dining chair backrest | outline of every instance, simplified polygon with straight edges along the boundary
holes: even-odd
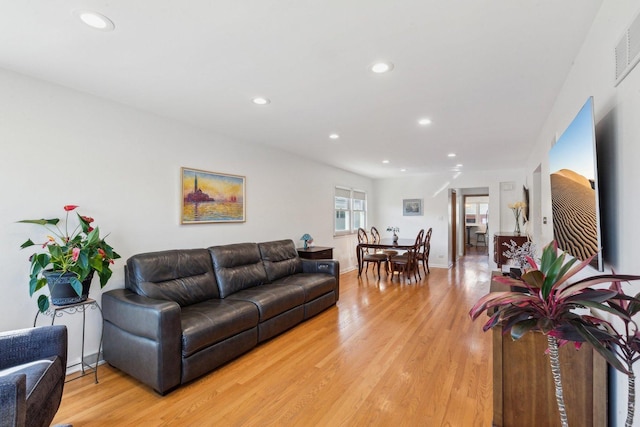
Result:
[[[423,253],[428,254],[430,249],[430,242],[432,234],[432,228],[429,228],[427,232],[426,233],[423,243]]]
[[[422,245],[423,241],[424,233],[425,233],[424,229],[421,229],[416,237],[416,239],[414,247],[417,250]]]
[[[372,225],[371,230],[372,243],[377,244],[380,242],[380,235],[376,227]]]
[[[359,244],[365,243],[366,245],[368,242],[368,237],[366,232],[363,228],[359,228],[357,233],[358,241]]]

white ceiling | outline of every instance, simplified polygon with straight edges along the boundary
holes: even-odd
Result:
[[[602,0],[107,0],[0,0],[0,67],[39,78],[201,127],[237,140],[269,145],[373,178],[446,171],[461,162],[463,171],[504,168],[524,162],[570,69]],[[73,12],[78,9],[94,10],[110,17],[116,25],[113,32],[98,31],[82,24]],[[396,67],[391,73],[376,76],[367,67],[380,59],[391,61]],[[250,101],[257,94],[271,99],[271,105],[257,106]],[[430,117],[434,123],[424,128],[416,123],[422,117]],[[327,137],[333,131],[341,135],[335,142]],[[458,154],[453,160],[446,156],[450,151]]]

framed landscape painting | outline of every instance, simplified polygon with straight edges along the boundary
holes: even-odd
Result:
[[[182,167],[181,171],[182,195],[181,210],[181,224],[187,224],[208,223],[245,222],[245,177]]]
[[[423,215],[423,199],[403,199],[403,216],[419,216]]]

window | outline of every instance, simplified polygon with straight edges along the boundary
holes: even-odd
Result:
[[[488,196],[465,196],[465,224],[470,225],[474,225],[487,224],[488,218],[488,211],[489,205],[488,200]]]
[[[362,191],[349,189],[340,187],[336,187],[334,201],[334,235],[355,233],[358,228],[366,228],[366,193]]]

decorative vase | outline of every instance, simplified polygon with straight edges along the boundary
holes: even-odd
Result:
[[[87,300],[91,283],[93,276],[93,270],[82,282],[82,294],[78,295],[70,283],[72,278],[77,277],[75,273],[69,272],[64,273],[49,270],[43,271],[43,275],[47,281],[47,284],[50,292],[52,304],[60,306],[73,304],[85,301]]]
[[[518,220],[516,220],[514,232],[515,235],[519,236],[521,233],[520,224]]]
[[[398,239],[398,235],[394,232],[393,237],[393,242],[396,243],[397,243]]]

